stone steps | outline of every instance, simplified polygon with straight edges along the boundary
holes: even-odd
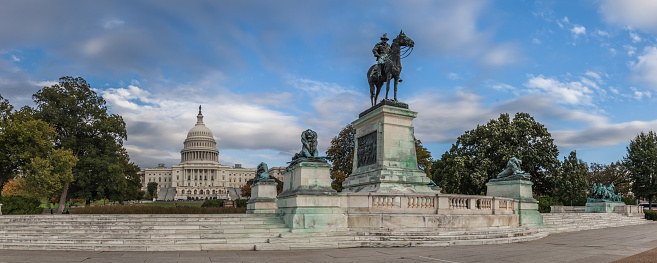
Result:
[[[495,244],[529,241],[546,235],[533,229],[504,227],[464,231],[449,230],[386,231],[352,230],[345,229],[317,232],[291,231],[282,223],[282,219],[274,215],[250,214],[234,214],[230,215],[53,215],[7,216],[0,217],[0,249],[43,250],[130,251],[172,251],[227,250],[276,250],[369,247],[442,246],[459,245]]]
[[[552,213],[548,214],[542,214],[545,225],[537,227],[539,230],[550,233],[568,232],[613,227],[642,224],[648,224],[652,222],[639,217],[633,217],[612,213]]]

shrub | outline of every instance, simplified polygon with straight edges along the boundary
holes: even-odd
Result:
[[[217,200],[215,199],[213,200],[207,200],[200,206],[203,207],[222,207],[224,202],[225,201],[221,199]]]
[[[657,211],[651,210],[644,210],[645,215],[645,219],[650,220],[657,221]]]
[[[634,196],[623,196],[622,198],[621,196],[621,201],[627,205],[636,205],[636,198],[635,200]]]
[[[236,198],[235,203],[238,208],[244,207],[248,206],[247,205],[248,200],[246,199],[237,199]]]
[[[556,197],[544,196],[538,196],[534,197],[539,201],[539,212],[542,213],[549,213],[551,209],[550,206],[559,206],[563,205],[561,201]]]
[[[168,207],[141,205],[108,205],[104,206],[90,206],[78,208],[75,210],[70,211],[75,214],[216,214],[239,213],[245,213],[247,209],[243,208],[203,207],[196,207],[184,206]]]
[[[18,196],[5,196],[0,199],[0,203],[3,203],[2,210],[3,214],[39,214],[44,210],[40,207],[41,203],[38,199]]]

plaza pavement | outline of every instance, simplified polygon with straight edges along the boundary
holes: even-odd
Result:
[[[619,260],[623,263],[636,262],[657,262],[657,234],[657,223],[646,224],[557,234],[553,234],[545,238],[529,242],[494,245],[437,247],[336,249],[324,250],[262,251],[212,251],[190,252],[97,252],[75,251],[34,251],[0,250],[0,263],[27,262],[156,262],[160,263],[175,262],[256,262],[260,263],[271,262],[328,262],[332,263],[349,262],[434,262],[456,263],[477,262],[588,262],[602,263]]]

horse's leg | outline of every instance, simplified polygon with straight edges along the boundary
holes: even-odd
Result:
[[[370,87],[371,100],[372,106],[374,106],[376,101],[375,91],[374,88],[375,90],[375,85],[374,83],[370,81],[369,83]]]
[[[391,74],[387,74],[386,77],[386,99],[387,101],[388,97],[390,86]]]
[[[376,90],[375,101],[378,100],[378,97],[380,93],[381,89],[383,85],[382,81],[380,84],[376,84],[377,88]]]
[[[399,76],[395,76],[394,81],[394,100],[397,101],[397,88],[399,80]]]

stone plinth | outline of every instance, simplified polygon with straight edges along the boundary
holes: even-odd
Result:
[[[0,215],[2,215],[2,204],[0,204]]]
[[[512,198],[518,201],[517,206],[515,209],[519,217],[520,224],[524,226],[527,225],[543,225],[543,219],[538,210],[538,201],[533,198],[532,189],[533,182],[525,180],[499,180],[497,181],[492,181],[486,184],[487,188],[487,196],[491,196]]]
[[[330,165],[325,162],[300,162],[289,168],[284,175],[284,190],[278,196],[276,213],[282,216],[286,225],[294,231],[329,231],[344,230],[347,226],[347,218],[340,207],[340,199],[335,190],[331,188],[330,171]]]
[[[276,188],[277,184],[275,181],[267,182],[269,181],[261,181],[256,183],[251,186],[251,197],[247,204],[247,213],[275,213],[277,208],[276,201],[276,196],[277,192]]]
[[[352,123],[356,131],[354,155],[353,172],[343,183],[343,193],[373,192],[384,193],[434,193],[438,192],[429,187],[430,180],[423,171],[418,169],[414,140],[414,129],[412,125],[412,121],[418,113],[402,107],[387,105],[383,102],[368,110],[357,120]]]
[[[601,201],[599,202],[587,202],[585,206],[585,211],[591,213],[610,213],[614,212],[616,206],[625,206],[625,204],[621,202]]]

